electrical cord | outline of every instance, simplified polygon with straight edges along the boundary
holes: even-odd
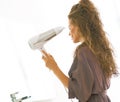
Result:
[[[64,88],[67,94],[68,94],[67,88],[64,86]],[[71,100],[70,98],[71,102],[73,102],[72,98]]]

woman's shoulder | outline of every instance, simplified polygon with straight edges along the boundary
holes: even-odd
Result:
[[[88,46],[88,45],[84,43],[80,45],[78,49],[77,54],[78,56],[91,57],[95,57],[95,56]]]
[[[78,48],[78,52],[80,53],[84,52],[83,53],[90,50],[88,46],[86,45],[88,44],[83,43],[81,44],[80,44]]]

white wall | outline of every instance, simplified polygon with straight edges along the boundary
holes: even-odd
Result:
[[[0,44],[1,48],[0,49],[1,53],[0,54],[0,77],[1,81],[0,94],[2,102],[11,102],[10,97],[10,93],[15,93],[13,92],[19,91],[19,97],[27,95],[32,95],[32,99],[35,101],[44,100],[50,99],[55,102],[69,102],[67,94],[65,91],[63,86],[59,80],[55,77],[53,73],[48,70],[45,66],[41,58],[41,53],[35,49],[35,51],[31,50],[28,44],[28,40],[33,36],[38,34],[44,31],[60,25],[67,28],[59,35],[45,45],[46,50],[54,56],[60,67],[66,75],[70,67],[72,61],[72,57],[75,45],[72,43],[71,39],[68,35],[69,31],[67,27],[67,16],[72,5],[79,0],[71,0],[67,1],[61,0],[0,0]],[[120,50],[119,43],[120,41],[118,35],[120,32],[120,13],[118,4],[119,0],[92,0],[98,8],[100,12],[101,18],[103,21],[105,30],[108,32],[111,41],[115,48],[116,58],[117,62],[119,66],[120,56],[119,54]],[[120,92],[120,77],[112,79],[111,86],[108,92],[110,97],[113,102],[119,102],[120,98],[116,92]]]

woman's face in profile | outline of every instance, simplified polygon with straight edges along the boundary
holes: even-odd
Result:
[[[71,37],[74,43],[82,42],[83,41],[83,37],[79,30],[78,26],[74,25],[70,19],[68,20],[69,26],[69,30],[70,30],[69,34]]]

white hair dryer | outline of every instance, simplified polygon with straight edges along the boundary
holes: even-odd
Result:
[[[32,50],[33,48],[33,50],[37,49],[41,50],[44,49],[44,44],[48,41],[50,40],[61,32],[61,31],[65,28],[60,26],[55,28],[54,28],[40,34],[36,36],[35,36],[28,41],[29,44]]]

